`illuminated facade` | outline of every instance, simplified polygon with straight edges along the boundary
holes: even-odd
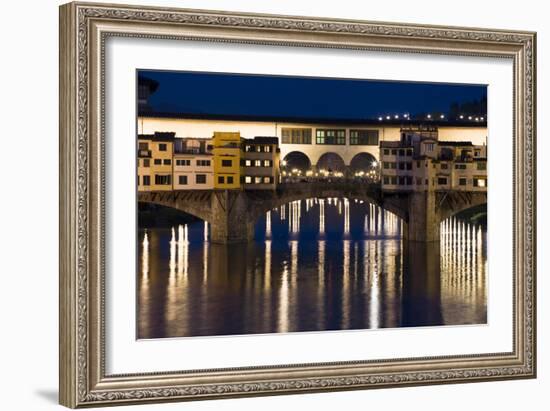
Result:
[[[155,132],[154,134],[148,135],[138,135],[138,172],[137,181],[138,191],[169,191],[173,190],[173,149],[175,133],[171,132]]]
[[[279,180],[279,173],[280,153],[277,137],[256,137],[252,139],[242,139],[242,146],[241,175],[241,181],[244,189],[275,189]]]
[[[138,129],[140,133],[152,133],[156,130],[172,130],[179,136],[212,136],[214,132],[233,132],[238,129],[241,138],[251,139],[257,136],[272,136],[278,138],[281,160],[285,160],[290,153],[304,153],[314,171],[322,168],[322,157],[327,153],[333,153],[339,157],[345,166],[350,166],[355,158],[362,154],[370,154],[378,163],[381,159],[380,144],[384,142],[395,141],[399,142],[403,124],[416,125],[417,121],[404,119],[392,121],[367,120],[346,122],[328,119],[316,122],[306,119],[286,119],[275,120],[263,119],[219,118],[202,115],[195,118],[191,115],[165,115],[142,113],[138,118]],[[487,127],[485,121],[459,122],[442,121],[433,123],[438,128],[438,141],[468,141],[476,145],[487,144]]]
[[[240,180],[241,146],[241,138],[239,132],[213,132],[213,160],[214,182],[214,189],[240,189],[241,185]]]
[[[212,150],[213,146],[212,139],[200,138],[176,138],[174,143],[173,166],[174,171],[173,176],[175,190],[210,190],[214,188],[214,163]]]
[[[463,191],[487,191],[487,145],[475,145],[469,141],[442,141],[438,139],[438,129],[434,127],[411,127],[402,129],[400,141],[381,142],[380,146],[381,158],[381,181],[383,190],[408,191],[448,190]]]

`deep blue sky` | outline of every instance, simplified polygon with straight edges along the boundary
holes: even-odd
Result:
[[[455,85],[444,83],[392,82],[386,81],[336,79],[277,76],[269,76],[188,72],[139,70],[139,75],[153,79],[159,82],[158,90],[150,97],[151,108],[156,112],[179,113],[287,117],[306,117],[316,118],[327,117],[339,119],[367,119],[389,114],[442,112],[446,113],[453,102],[463,103],[486,97],[487,89],[485,85]]]

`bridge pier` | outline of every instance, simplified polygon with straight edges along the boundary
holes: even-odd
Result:
[[[436,242],[440,240],[440,222],[439,213],[436,206],[436,192],[429,190],[425,191],[411,192],[408,198],[408,222],[404,234],[404,238],[409,241],[422,242]]]
[[[210,225],[211,229],[210,238],[211,242],[221,244],[227,244],[252,241],[254,236],[254,222],[248,212],[248,201],[246,195],[243,191],[229,190],[215,190],[210,201],[212,220]]]

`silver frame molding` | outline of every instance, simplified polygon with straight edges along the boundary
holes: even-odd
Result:
[[[536,108],[536,33],[528,32],[312,18],[84,3],[70,3],[60,7],[60,324],[60,403],[70,408],[135,403],[190,400],[357,389],[527,378],[536,377],[536,232],[535,188]],[[126,375],[105,375],[104,264],[104,82],[105,40],[111,36],[245,43],[249,44],[375,50],[395,52],[497,57],[511,59],[514,65],[514,156],[512,160],[514,176],[514,303],[513,352],[474,355],[256,367]]]

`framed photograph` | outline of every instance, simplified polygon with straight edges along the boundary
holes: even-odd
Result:
[[[401,24],[72,2],[60,7],[60,403],[70,408],[124,404],[527,378],[536,377],[535,225],[536,35],[531,32]]]

